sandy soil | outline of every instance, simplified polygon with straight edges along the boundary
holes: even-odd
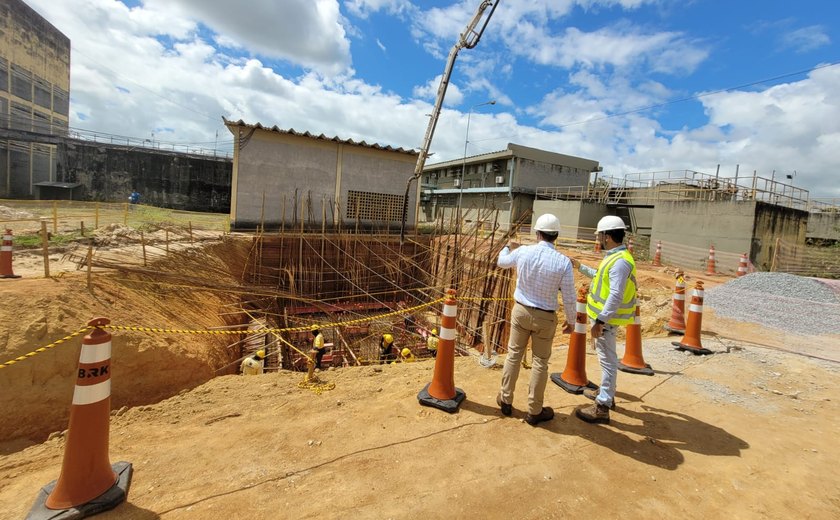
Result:
[[[661,324],[669,314],[673,274],[664,269],[643,269],[645,357],[657,372],[653,377],[619,374],[618,408],[608,426],[590,426],[573,417],[574,407],[589,402],[548,383],[545,402],[557,411],[555,420],[535,428],[523,422],[529,371],[522,371],[512,418],[503,417],[495,404],[501,370],[482,368],[474,356],[456,359],[455,382],[468,396],[456,415],[420,406],[415,395],[432,379],[433,361],[381,367],[356,367],[327,371],[320,375],[336,387],[320,394],[297,386],[303,374],[283,372],[252,377],[225,376],[207,380],[206,372],[182,385],[191,388],[158,403],[150,394],[145,404],[118,401],[139,390],[138,378],[157,377],[156,384],[199,368],[182,368],[153,375],[184,351],[195,358],[202,341],[123,334],[125,343],[115,348],[110,452],[112,461],[132,461],[135,472],[128,502],[99,519],[306,518],[640,518],[710,518],[840,518],[838,388],[840,372],[837,360],[838,338],[786,336],[745,323],[733,324],[710,315],[704,322],[704,345],[716,354],[700,358],[674,350],[668,337],[661,337]],[[122,298],[129,290],[98,291],[96,299],[87,298],[82,274],[68,274],[52,281],[34,278],[0,282],[0,298],[16,304],[0,308],[0,319],[12,325],[0,340],[2,360],[26,338],[36,344],[62,336],[92,314],[107,311],[126,323],[167,324],[215,320],[198,311],[181,317],[156,306],[160,301],[132,293],[130,303]],[[74,383],[69,374],[52,381],[38,371],[57,370],[44,364],[60,364],[72,373],[79,347],[55,350],[0,371],[2,424],[24,421],[26,415],[54,414],[53,424],[61,424]],[[45,442],[0,442],[0,517],[24,518],[40,487],[58,477],[65,438],[58,432]],[[63,389],[35,410],[15,404],[26,395],[39,394],[57,385]],[[565,338],[559,338],[552,359],[552,372],[562,371],[566,358]],[[594,354],[587,355],[588,376],[597,382],[600,372]],[[0,440],[12,438],[8,426]]]

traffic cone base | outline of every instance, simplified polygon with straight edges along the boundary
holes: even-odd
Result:
[[[653,376],[654,372],[651,365],[647,364],[642,368],[625,365],[623,362],[619,362],[618,369],[624,372],[633,374]]]
[[[685,351],[691,352],[696,355],[704,355],[713,354],[713,351],[707,349],[699,346],[699,348],[679,342],[672,342],[672,345],[676,347],[676,350]]]
[[[684,334],[685,332],[685,328],[678,328],[670,326],[670,324],[666,324],[662,327],[670,333],[677,334]]]
[[[117,477],[116,483],[101,495],[83,504],[62,510],[50,509],[46,507],[46,500],[55,487],[58,480],[51,482],[42,488],[27,516],[27,520],[79,519],[105,512],[113,509],[126,500],[130,487],[133,470],[132,463],[121,461],[110,466]]]
[[[585,388],[597,389],[599,386],[588,380],[584,385],[578,385],[564,380],[561,373],[554,373],[550,375],[550,380],[570,394],[582,394]]]
[[[429,387],[432,383],[428,383],[418,394],[418,399],[421,405],[433,407],[449,413],[453,413],[457,411],[459,406],[464,400],[466,396],[464,391],[456,387],[455,390],[455,396],[450,399],[437,399],[429,394]]]

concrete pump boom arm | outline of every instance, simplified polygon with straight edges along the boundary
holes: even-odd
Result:
[[[401,229],[401,244],[404,240],[404,231],[407,214],[408,196],[412,182],[419,178],[422,174],[434,134],[449,81],[459,51],[463,48],[471,49],[477,45],[500,0],[483,0],[473,17],[467,25],[450,51],[444,71],[438,88],[435,102],[418,157],[413,175],[408,181],[406,189]],[[476,28],[483,17],[486,9],[492,6],[480,30],[476,32]]]

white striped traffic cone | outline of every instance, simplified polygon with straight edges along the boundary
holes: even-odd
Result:
[[[0,242],[0,278],[20,278],[20,275],[14,275],[12,264],[13,246],[13,235],[11,229],[5,229],[5,232],[2,237],[2,242]]]
[[[432,382],[426,385],[418,394],[418,399],[421,405],[434,407],[450,413],[454,413],[466,396],[462,390],[455,387],[454,378],[454,358],[456,331],[456,322],[457,310],[455,296],[457,292],[453,289],[448,289],[441,320],[438,348]]]
[[[108,318],[96,318],[88,323],[94,330],[83,338],[76,382],[71,409],[63,462],[59,478],[42,489],[28,518],[56,518],[66,513],[55,514],[56,510],[82,512],[84,516],[67,516],[74,518],[80,518],[112,509],[126,500],[133,470],[129,462],[120,462],[111,466],[109,459],[109,430],[111,383],[111,334],[99,327],[110,324]]]
[[[688,311],[688,315],[685,334],[681,341],[672,343],[678,350],[689,351],[697,355],[713,354],[713,352],[703,347],[701,341],[701,333],[704,293],[702,281],[697,281],[691,297]]]
[[[739,266],[737,272],[737,278],[748,274],[748,258],[746,253],[743,253],[740,258],[739,262]]]

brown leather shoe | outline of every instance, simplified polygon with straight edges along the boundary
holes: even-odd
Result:
[[[548,421],[554,418],[554,412],[552,408],[548,407],[543,407],[540,413],[537,415],[526,414],[525,421],[532,426],[536,426],[538,423]]]
[[[595,401],[598,394],[599,394],[599,389],[585,388],[583,392],[584,396],[589,399]],[[609,408],[614,411],[616,407],[614,399]]]
[[[609,413],[609,408],[603,405],[597,403],[592,405],[584,407],[578,407],[575,411],[575,415],[580,419],[588,423],[601,424],[609,424],[610,420]]]
[[[506,416],[510,416],[512,413],[512,405],[507,403],[502,402],[501,397],[500,395],[497,395],[497,399],[496,401],[500,408],[502,413]]]

